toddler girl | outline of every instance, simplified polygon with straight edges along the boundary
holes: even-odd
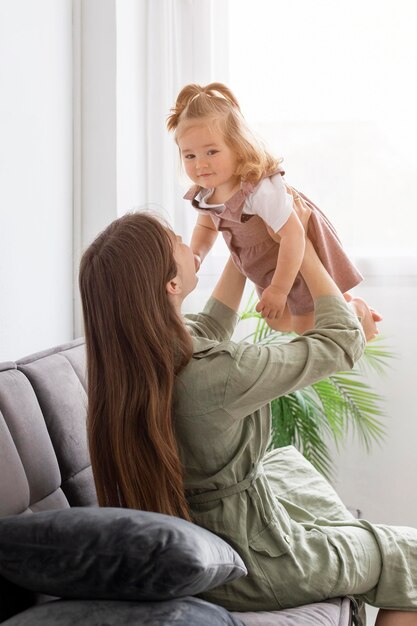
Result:
[[[314,326],[313,301],[299,270],[303,258],[305,245],[305,228],[299,216],[308,216],[307,235],[312,242],[322,262],[343,293],[357,285],[363,278],[344,252],[334,228],[320,210],[305,196],[286,183],[280,160],[270,155],[248,127],[241,113],[239,105],[233,93],[222,83],[212,83],[204,87],[194,84],[186,85],[179,94],[167,122],[168,129],[175,131],[175,137],[186,173],[195,184],[185,196],[199,213],[191,241],[191,246],[199,266],[213,245],[220,230],[237,266],[255,285],[260,301],[256,308],[265,318],[270,327],[276,330],[302,333]]]

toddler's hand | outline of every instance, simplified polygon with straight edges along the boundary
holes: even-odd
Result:
[[[287,299],[287,295],[281,291],[278,287],[271,285],[263,291],[261,300],[256,306],[256,311],[262,314],[263,318],[276,319],[280,318],[284,311]]]

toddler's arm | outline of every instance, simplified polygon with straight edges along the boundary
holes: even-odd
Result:
[[[190,246],[195,256],[198,257],[196,265],[198,270],[200,265],[214,244],[217,238],[218,232],[214,225],[213,221],[209,215],[205,215],[199,214],[197,221],[192,234]]]
[[[278,258],[276,268],[270,284],[263,292],[261,301],[256,307],[258,311],[262,313],[264,317],[271,318],[279,318],[282,314],[284,310],[288,294],[293,284],[302,262],[305,248],[305,233],[304,226],[294,210],[293,210],[284,226],[274,236],[280,244]]]

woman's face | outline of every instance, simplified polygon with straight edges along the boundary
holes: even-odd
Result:
[[[193,253],[190,247],[183,242],[181,236],[174,234],[174,256],[177,266],[177,275],[180,281],[183,299],[192,291],[193,291],[197,284],[198,280],[196,273],[196,261]]]

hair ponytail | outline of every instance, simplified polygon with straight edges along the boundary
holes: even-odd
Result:
[[[231,90],[227,86],[222,83],[215,82],[211,83],[205,87],[203,87],[204,92],[210,96],[215,97],[223,97],[230,105],[234,107],[240,112],[240,106],[236,98]]]
[[[187,111],[190,117],[201,117],[208,115],[212,112],[225,112],[229,107],[233,107],[240,111],[239,103],[231,90],[221,83],[215,82],[205,86],[194,84],[186,85],[180,92],[177,98],[175,105],[171,110],[171,114],[167,117],[167,127],[169,131],[176,130],[180,121],[182,114]]]
[[[185,496],[182,471],[174,430],[172,403],[175,377],[191,358],[192,350],[191,338],[167,297],[165,286],[177,273],[171,238],[166,228],[155,218],[144,213],[124,215],[114,222],[91,244],[82,257],[79,278],[83,310],[87,353],[88,399],[87,427],[90,456],[100,506],[118,506],[154,511],[190,519],[189,511]]]
[[[177,97],[175,105],[171,110],[171,114],[167,117],[167,127],[170,132],[176,129],[178,125],[180,116],[187,107],[192,100],[196,98],[199,94],[203,92],[203,88],[197,84],[189,84],[184,87],[180,92]]]

